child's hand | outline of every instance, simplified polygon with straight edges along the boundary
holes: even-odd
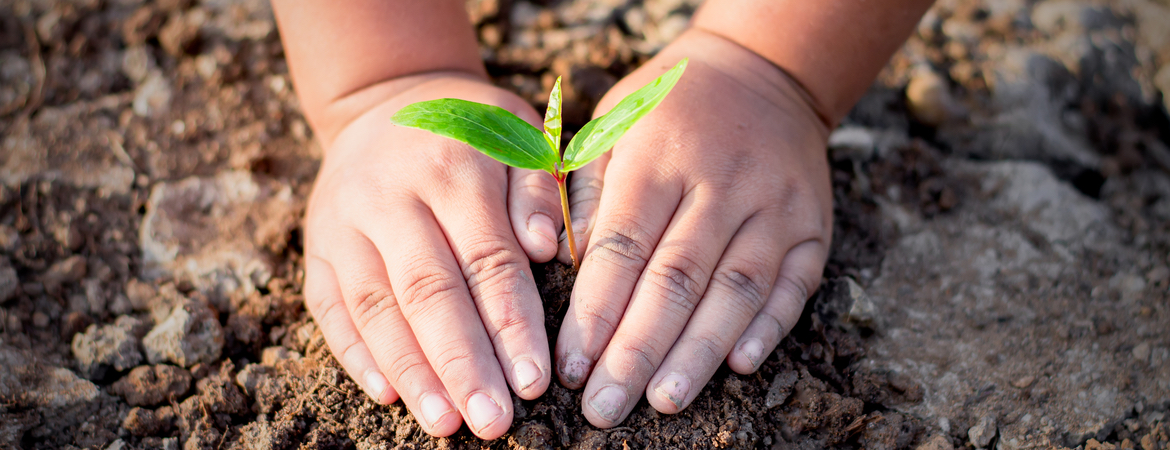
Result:
[[[505,167],[461,143],[423,131],[391,125],[390,117],[396,110],[411,103],[448,96],[502,106],[539,127],[541,119],[522,99],[469,74],[428,74],[393,81],[398,93],[386,94],[385,89],[372,90],[380,99],[327,141],[328,149],[311,196],[305,220],[306,302],[334,354],[356,382],[382,405],[401,397],[427,433],[438,436],[453,434],[464,420],[480,438],[493,439],[503,434],[512,424],[512,404],[507,384],[522,398],[534,399],[547,389],[551,368],[541,302],[530,271],[528,254],[548,261],[554,254],[559,200],[553,179]],[[530,220],[528,215],[510,220],[504,205],[511,198],[514,211],[541,212],[550,220]]]
[[[572,388],[584,386],[583,413],[594,426],[611,427],[623,421],[645,389],[649,403],[663,413],[676,413],[691,403],[725,358],[737,373],[753,373],[798,319],[806,298],[818,287],[829,248],[832,226],[832,200],[825,146],[828,130],[798,86],[770,62],[722,37],[692,29],[616,86],[603,98],[597,112],[601,114],[630,92],[664,72],[683,57],[691,58],[688,70],[664,102],[638,124],[605,157],[573,174],[573,213],[585,257],[555,349],[561,383]],[[567,260],[567,250],[561,246],[561,260]]]

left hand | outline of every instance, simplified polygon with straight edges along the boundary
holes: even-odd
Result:
[[[630,130],[611,152],[572,175],[574,226],[584,257],[555,349],[559,378],[567,388],[585,387],[583,413],[592,424],[606,429],[622,422],[645,390],[649,404],[662,413],[676,413],[691,403],[725,358],[737,373],[753,373],[800,316],[805,300],[818,287],[830,244],[832,225],[832,199],[825,145],[829,131],[797,84],[764,58],[714,34],[692,29],[618,84],[602,99],[596,114],[603,113],[634,90],[662,74],[683,57],[691,58],[688,70],[659,107]],[[567,261],[567,247],[562,244],[560,258]]]

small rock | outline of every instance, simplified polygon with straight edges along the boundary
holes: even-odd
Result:
[[[1031,375],[1027,375],[1013,381],[1012,384],[1015,388],[1024,389],[1032,385],[1035,380],[1035,376]]]
[[[966,116],[965,108],[951,95],[947,81],[940,75],[928,67],[922,66],[915,70],[906,89],[906,98],[910,111],[918,121],[924,124],[936,127]]]
[[[948,438],[944,434],[936,433],[926,440],[915,449],[918,450],[953,450],[953,446]]]
[[[872,326],[875,320],[876,314],[876,307],[871,298],[867,295],[862,287],[855,282],[852,278],[844,277],[847,288],[847,293],[851,301],[851,306],[845,317],[846,320],[867,327]]]
[[[553,448],[558,441],[554,432],[541,422],[526,422],[517,428],[514,434],[509,440],[512,447],[518,449],[532,450]]]
[[[148,47],[144,45],[135,45],[127,49],[123,54],[122,64],[121,68],[123,73],[132,81],[137,84],[143,82],[151,71],[157,67],[154,58],[150,53]]]
[[[117,439],[110,443],[104,450],[123,450],[127,449],[127,444],[121,439]]]
[[[1151,348],[1149,342],[1143,342],[1136,345],[1132,350],[1132,355],[1134,359],[1143,362],[1148,362],[1151,354]]]
[[[205,14],[200,10],[195,10],[188,14],[175,13],[170,15],[167,21],[160,30],[158,38],[159,42],[165,51],[175,57],[181,57],[185,55],[187,50],[198,36],[200,26],[206,19]]]
[[[1128,273],[1119,273],[1110,278],[1109,283],[1109,288],[1118,292],[1123,300],[1132,300],[1142,293],[1146,287],[1146,280],[1139,275]]]
[[[770,385],[765,398],[765,404],[766,408],[770,409],[783,404],[789,397],[800,375],[794,370],[787,370],[777,374]]]
[[[19,233],[15,228],[7,225],[0,225],[0,252],[9,253],[13,252],[17,248],[21,241]]]
[[[163,73],[157,70],[151,72],[143,82],[137,87],[132,104],[132,110],[138,115],[144,117],[156,117],[168,110],[172,96],[172,90],[169,82]]]
[[[55,408],[65,407],[95,400],[99,394],[99,389],[92,383],[79,377],[66,368],[51,366],[40,362],[32,352],[22,351],[0,344],[0,367],[4,368],[0,373],[0,403],[9,408],[32,408],[36,407]]]
[[[51,322],[51,318],[45,312],[41,311],[35,311],[32,315],[32,322],[35,327],[42,328],[47,327]]]
[[[189,389],[192,378],[190,373],[183,368],[167,365],[144,366],[135,367],[130,373],[113,384],[110,388],[111,392],[122,397],[132,406],[151,406],[170,400],[177,400]]]
[[[125,294],[134,310],[139,311],[145,311],[150,310],[154,299],[158,296],[158,292],[150,285],[135,279],[130,279],[125,286]]]
[[[174,426],[175,417],[172,406],[163,406],[156,410],[151,410],[139,407],[135,407],[130,410],[122,423],[122,427],[134,436],[149,436],[156,435],[170,431]]]
[[[828,146],[832,151],[833,160],[839,160],[869,161],[874,154],[877,140],[872,130],[864,127],[844,126],[833,131],[829,138]]]
[[[261,364],[273,367],[275,367],[279,362],[287,360],[299,360],[303,357],[300,353],[288,349],[282,346],[272,346],[264,349],[261,354]]]
[[[975,426],[971,427],[968,431],[968,436],[973,446],[977,448],[986,448],[997,433],[996,417],[989,415],[984,415],[979,420]]]
[[[6,257],[0,257],[0,304],[1,304],[15,297],[19,287],[20,281],[16,272],[9,261]]]
[[[250,396],[255,396],[259,388],[275,371],[272,367],[260,364],[248,364],[241,370],[237,374],[235,379],[238,386],[244,390],[244,393]]]
[[[219,359],[224,343],[223,331],[215,313],[204,302],[186,299],[183,303],[174,307],[171,314],[148,333],[143,342],[148,360],[154,365],[168,360],[185,368],[200,362],[211,363]]]
[[[1157,284],[1170,279],[1170,267],[1164,266],[1165,265],[1155,267],[1146,274],[1146,279],[1152,284]],[[0,298],[2,298],[2,294],[0,294]]]
[[[82,374],[91,379],[102,377],[109,366],[118,371],[126,370],[139,364],[142,359],[140,348],[139,334],[143,326],[141,321],[131,316],[120,316],[113,324],[102,326],[91,324],[84,333],[74,335],[72,342],[73,355],[78,360]]]
[[[47,292],[57,292],[63,284],[72,283],[79,281],[86,276],[87,266],[85,258],[79,255],[76,255],[55,263],[41,276],[41,281],[44,285]]]

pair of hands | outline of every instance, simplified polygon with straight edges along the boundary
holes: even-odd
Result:
[[[664,102],[625,135],[609,154],[573,173],[570,188],[574,231],[584,258],[552,358],[543,324],[543,308],[530,268],[530,261],[568,260],[567,246],[555,239],[562,224],[556,184],[546,173],[509,168],[462,144],[423,131],[389,125],[392,113],[411,103],[440,98],[457,98],[497,105],[540,127],[543,119],[525,101],[479,77],[460,73],[429,73],[394,82],[403,88],[383,97],[340,131],[329,146],[306,212],[306,302],[335,356],[355,381],[380,404],[402,399],[428,433],[441,437],[456,432],[463,421],[481,439],[499,438],[511,426],[512,408],[508,386],[522,399],[535,399],[547,389],[554,373],[567,388],[584,388],[582,412],[594,426],[611,427],[623,421],[644,391],[654,409],[673,414],[688,406],[724,360],[738,373],[753,373],[799,317],[804,302],[819,283],[831,235],[831,193],[824,149],[828,131],[798,86],[773,65],[745,48],[700,30],[691,30],[617,85],[599,102],[598,115],[687,56],[691,66]]]

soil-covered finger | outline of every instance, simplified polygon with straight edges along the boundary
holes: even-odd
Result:
[[[725,210],[725,205],[697,200],[696,194],[684,199],[636,284],[624,316],[594,368],[584,392],[583,414],[596,426],[609,427],[621,422],[642,394],[649,380],[692,318],[692,314],[706,291],[712,273],[740,224],[737,217]]]
[[[505,378],[465,279],[441,226],[428,207],[420,203],[400,210],[400,216],[391,221],[401,226],[372,233],[371,239],[376,245],[387,270],[395,301],[369,299],[370,307],[376,309],[383,303],[401,313],[410,328],[430,367],[439,378],[471,429],[478,436],[489,439],[502,435],[510,426],[512,410]],[[368,309],[366,314],[378,314]]]
[[[556,345],[558,376],[565,387],[578,388],[585,385],[594,364],[605,348],[622,318],[634,288],[681,199],[681,188],[672,184],[630,174],[605,193],[599,206],[597,224],[589,242]]]

